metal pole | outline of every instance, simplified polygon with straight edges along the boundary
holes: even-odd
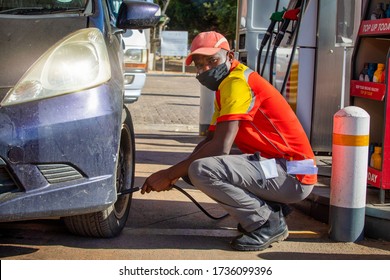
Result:
[[[330,238],[337,241],[352,242],[362,240],[364,236],[364,229],[366,197],[369,135],[369,129],[370,117],[367,112],[360,108],[355,106],[349,106],[340,110],[334,115],[333,134],[332,157],[332,169],[330,191],[329,228]]]
[[[341,96],[340,105],[340,109],[342,109],[344,108],[345,96],[345,85],[346,75],[345,77],[346,71],[346,63],[347,49],[348,48],[344,47],[343,58],[343,62],[342,77],[342,81]]]
[[[343,109],[345,106],[345,93],[346,77],[347,59],[347,55],[348,47],[345,46],[344,48],[343,57],[343,61],[342,78],[341,94],[340,105],[340,109]]]

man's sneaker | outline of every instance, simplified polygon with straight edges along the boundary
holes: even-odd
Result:
[[[243,251],[260,251],[265,249],[269,247],[272,243],[281,241],[285,240],[288,236],[288,229],[284,218],[280,210],[272,213],[266,223],[259,228],[251,232],[242,232],[242,234],[233,239],[230,244],[233,249]]]

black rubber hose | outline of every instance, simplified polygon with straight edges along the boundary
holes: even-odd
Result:
[[[229,215],[228,213],[222,216],[218,217],[213,216],[204,209],[193,197],[181,188],[175,185],[172,185],[172,188],[174,188],[182,193],[194,203],[205,215],[212,219],[217,220],[223,219]],[[135,187],[133,188],[117,193],[118,196],[130,194],[138,191],[142,189],[139,187]]]
[[[219,217],[215,217],[213,216],[204,209],[193,197],[181,188],[175,185],[173,185],[172,188],[174,188],[182,193],[192,201],[204,214],[210,218],[215,220],[219,220],[224,218],[228,216],[229,215],[228,213],[224,215]]]
[[[296,48],[297,50],[297,45],[299,33],[300,26],[301,22],[306,6],[306,0],[303,0],[301,5],[301,13],[298,19],[296,29],[296,33],[294,36],[294,42],[290,58],[289,63],[286,72],[286,74],[280,91],[282,95],[284,91],[285,90],[288,78],[290,74],[295,54]]]

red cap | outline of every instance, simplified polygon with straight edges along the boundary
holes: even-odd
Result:
[[[225,37],[219,33],[212,31],[204,32],[200,33],[196,36],[192,42],[190,50],[191,52],[186,59],[186,66],[190,65],[192,61],[192,55],[196,54],[207,55],[213,55],[222,49],[230,51],[229,43]]]

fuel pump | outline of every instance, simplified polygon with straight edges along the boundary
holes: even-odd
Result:
[[[273,83],[273,73],[275,60],[276,52],[286,33],[288,28],[291,21],[298,21],[298,13],[299,15],[301,9],[299,8],[293,8],[295,9],[287,10],[283,15],[283,21],[278,33],[276,36],[273,47],[273,50],[271,55],[270,68],[269,81],[272,85]],[[300,1],[298,1],[296,5],[298,6],[300,5]],[[291,57],[295,51],[293,48]],[[288,77],[288,71],[285,76]],[[294,33],[294,29],[291,33],[292,34]]]
[[[282,92],[283,93],[286,87],[287,81],[290,74],[291,69],[294,59],[295,52],[297,47],[298,39],[303,10],[304,10],[306,6],[306,2],[307,1],[303,0],[302,3],[299,14],[299,18],[297,13],[296,16],[297,17],[298,17],[296,26],[294,29],[293,33],[295,33],[294,37],[294,41],[292,49],[290,58],[286,72],[285,78],[284,78],[282,86],[280,90],[280,92]]]
[[[276,23],[284,21],[283,20],[283,16],[286,10],[285,7],[283,10],[278,12],[278,11],[273,13],[270,18],[271,22],[263,38],[258,52],[257,61],[257,72],[262,75],[264,74],[264,71],[267,60],[270,47],[271,43],[270,45],[271,40],[270,39],[274,33],[274,31]],[[267,43],[268,43],[267,51],[265,57],[265,62],[264,60],[263,66],[260,73],[260,68],[262,52]]]

